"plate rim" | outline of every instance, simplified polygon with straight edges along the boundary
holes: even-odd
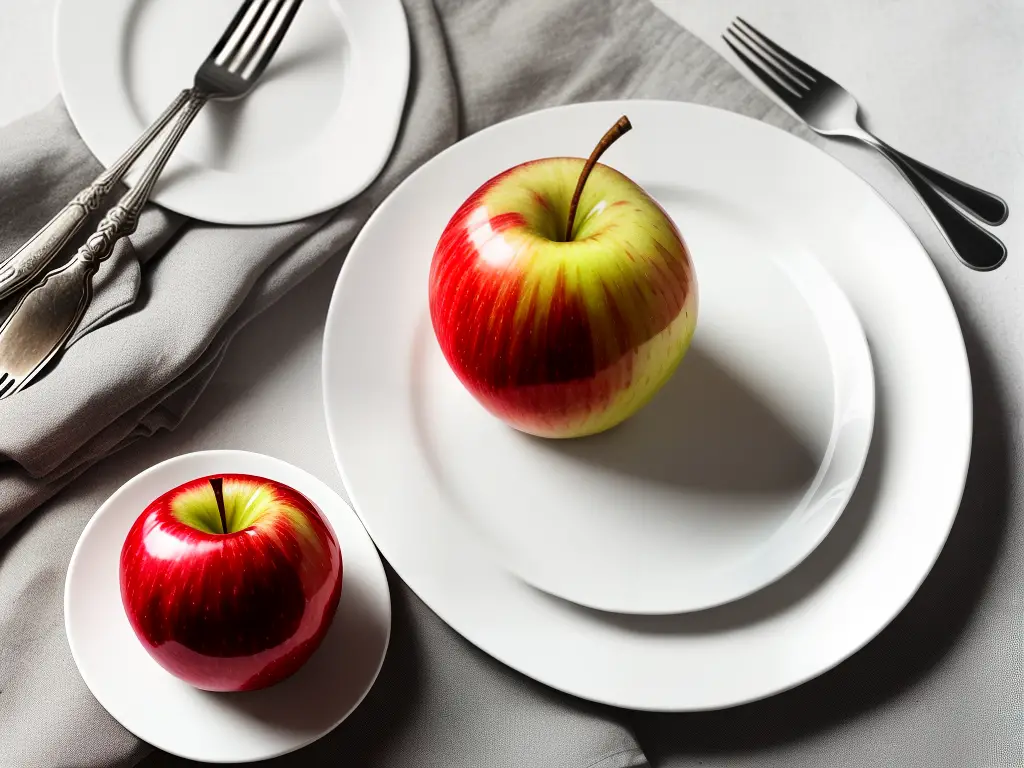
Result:
[[[974,428],[973,384],[963,332],[955,306],[932,258],[909,224],[875,187],[836,158],[811,142],[762,120],[719,107],[681,100],[646,98],[642,99],[602,99],[540,108],[488,126],[449,146],[416,169],[398,184],[374,211],[355,238],[349,250],[349,255],[360,247],[379,218],[386,216],[398,193],[423,173],[425,168],[459,151],[464,144],[477,142],[511,123],[575,108],[603,108],[628,109],[630,105],[648,105],[676,109],[714,112],[726,119],[743,123],[753,130],[784,136],[783,140],[818,153],[818,157],[883,206],[894,225],[906,234],[919,264],[936,281],[944,308],[949,310],[955,333],[950,350],[963,376],[965,402],[963,406],[964,434],[957,470],[956,493],[950,499],[953,510],[934,550],[928,552],[926,565],[912,580],[912,585],[878,624],[849,647],[845,653],[812,671],[781,685],[742,697],[732,697],[728,702],[694,706],[646,706],[635,701],[624,703],[538,677],[524,665],[509,659],[507,654],[485,646],[459,629],[404,576],[404,566],[390,561],[397,575],[423,602],[464,639],[491,657],[526,676],[558,691],[590,701],[645,712],[694,712],[726,709],[762,700],[795,688],[830,671],[857,653],[878,636],[906,608],[934,567],[947,542],[961,505],[973,448]],[[334,367],[330,328],[335,327],[342,287],[351,271],[351,259],[346,257],[335,284],[326,318],[322,350],[321,384],[328,437],[335,463],[353,507],[376,544],[373,527],[361,512],[335,438],[329,384]]]
[[[401,46],[393,58],[400,75],[395,106],[390,112],[387,141],[373,167],[343,194],[336,194],[329,200],[323,199],[314,206],[306,205],[282,213],[250,214],[246,206],[235,206],[211,213],[202,210],[210,196],[202,197],[197,207],[190,200],[193,194],[171,190],[170,195],[158,184],[149,201],[181,215],[206,223],[229,226],[269,226],[290,223],[330,211],[356,198],[378,178],[394,154],[407,107],[411,75],[412,43],[407,13],[401,0],[374,0],[373,7],[388,6],[400,25]],[[95,43],[85,43],[83,35],[71,32],[65,42],[63,30],[67,22],[68,9],[72,3],[80,3],[84,0],[57,0],[51,29],[55,76],[59,94],[77,134],[103,168],[107,168],[129,145],[111,151],[109,163],[104,161],[97,150],[103,144],[95,139],[95,132],[82,129],[82,105],[89,105],[92,100],[87,94],[81,101],[69,97],[68,78],[69,67],[65,62],[69,46],[77,45],[95,48]],[[355,3],[359,0],[327,0],[343,17],[348,14],[344,3]],[[121,182],[129,188],[134,185],[139,168],[133,168]],[[190,87],[191,82],[182,82],[180,88]]]
[[[101,707],[123,727],[139,739],[157,748],[181,758],[214,764],[232,764],[277,758],[297,751],[325,737],[336,729],[356,711],[376,684],[389,650],[393,626],[393,603],[386,571],[375,543],[354,508],[335,490],[307,470],[273,456],[253,451],[234,449],[205,449],[172,456],[148,467],[130,478],[107,496],[90,518],[76,542],[65,574],[62,604],[65,638],[80,677]],[[110,503],[130,487],[145,480],[167,466],[191,459],[220,459],[225,457],[264,460],[296,471],[303,476],[303,481],[312,480],[321,485],[339,502],[352,513],[364,531],[374,555],[371,559],[374,580],[379,580],[384,586],[381,607],[386,608],[387,625],[379,659],[365,688],[341,718],[325,731],[287,748],[255,758],[245,757],[240,760],[222,759],[187,753],[164,743],[159,744],[144,735],[137,733],[113,715],[96,694],[82,670],[81,662],[72,635],[69,605],[72,578],[82,543]]]

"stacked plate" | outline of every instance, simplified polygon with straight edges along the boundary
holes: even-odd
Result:
[[[960,330],[950,301],[929,259],[906,225],[865,183],[811,145],[762,123],[707,107],[667,102],[609,102],[569,106],[527,115],[476,134],[432,160],[405,181],[373,215],[349,253],[333,298],[323,344],[326,419],[338,465],[360,518],[392,566],[429,606],[471,642],[530,677],[584,698],[635,709],[696,710],[736,705],[795,686],[842,661],[878,633],[908,601],[932,565],[954,520],[966,475],[972,427],[970,377]],[[644,187],[675,219],[692,252],[700,290],[700,314],[693,346],[671,382],[635,417],[606,434],[570,441],[537,440],[511,430],[482,410],[448,369],[431,329],[426,285],[434,245],[450,216],[485,179],[518,163],[546,156],[581,155],[621,113],[629,115],[636,132],[616,144],[606,160]]]

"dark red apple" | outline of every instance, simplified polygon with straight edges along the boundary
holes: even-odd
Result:
[[[487,181],[463,203],[444,230],[435,249],[429,279],[429,305],[433,327],[444,356],[459,379],[485,408],[517,429],[544,437],[573,437],[599,432],[614,426],[641,408],[672,375],[688,348],[697,320],[697,284],[689,252],[676,226],[658,203],[630,178],[596,161],[606,147],[630,127],[625,117],[608,132],[588,160],[568,157],[547,158],[520,164]]]
[[[168,491],[150,504],[135,522],[123,545],[120,561],[121,596],[129,621],[146,650],[168,672],[201,689],[216,691],[245,691],[269,686],[291,675],[311,656],[328,630],[339,601],[342,582],[341,550],[331,527],[314,505],[300,493],[276,481],[249,475],[224,475],[199,478]]]

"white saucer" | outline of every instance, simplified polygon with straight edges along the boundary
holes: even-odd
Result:
[[[266,224],[303,218],[337,206],[358,194],[377,176],[389,156],[400,125],[409,78],[410,54],[407,24],[400,0],[305,0],[275,58],[250,96],[235,102],[207,104],[176,151],[153,194],[155,203],[202,220],[231,224]],[[190,86],[195,71],[225,28],[241,0],[174,0],[168,3],[139,0],[61,0],[57,10],[55,41],[58,80],[70,114],[85,143],[105,165],[115,160],[183,88]],[[142,171],[135,169],[129,182]]]
[[[193,760],[217,763],[245,762],[266,759],[299,749],[331,731],[355,709],[374,683],[385,656],[391,628],[391,602],[386,575],[374,545],[353,512],[333,490],[304,471],[279,460],[243,451],[207,451],[180,456],[158,464],[130,480],[105,502],[85,528],[71,559],[65,587],[65,626],[72,654],[86,683],[101,705],[133,734],[164,751]],[[122,608],[118,577],[119,554],[130,526],[152,499],[193,477],[221,473],[251,473],[284,482],[307,496],[329,520],[340,542],[344,566],[342,597],[333,623],[320,648],[296,674],[277,685],[255,692],[220,694],[201,691],[179,681],[156,664],[136,639]]]
[[[732,706],[791,687],[832,667],[867,642],[903,607],[932,566],[955,516],[966,475],[972,430],[970,380],[962,337],[950,301],[930,261],[908,228],[867,184],[813,146],[773,127],[723,111],[683,103],[625,101],[574,105],[530,114],[479,132],[430,161],[403,183],[376,211],[352,247],[339,279],[324,333],[324,392],[329,435],[350,498],[383,554],[424,602],[472,643],[536,680],[585,698],[634,709],[693,710]],[[581,155],[623,113],[635,127],[605,157],[662,201],[692,246],[703,299],[693,354],[669,388],[704,387],[693,410],[672,389],[605,442],[582,440],[567,447],[519,436],[483,414],[445,370],[427,318],[427,277],[434,244],[453,211],[483,180],[521,161],[552,155]],[[812,448],[846,412],[821,408],[829,372],[821,362],[849,352],[854,374],[837,377],[864,385],[871,379],[841,295],[846,296],[871,348],[877,409],[865,474],[831,534],[793,572],[745,598],[706,610],[671,616],[629,616],[586,609],[531,588],[495,553],[494,542],[514,543],[554,558],[573,558],[578,525],[567,532],[548,530],[565,518],[542,521],[530,505],[514,510],[525,526],[498,528],[483,501],[507,511],[505,496],[527,501],[534,485],[539,512],[552,510],[546,495],[570,471],[600,484],[603,493],[676,493],[678,487],[614,447],[634,431],[672,438],[670,419],[722,417],[704,397],[742,384]],[[770,342],[714,308],[729,306],[724,271],[732,268],[735,285],[751,280],[751,310],[771,329],[758,288],[788,295],[783,314],[803,311],[797,293],[819,319],[833,313],[848,328],[845,336],[826,332],[828,355],[815,352],[809,331],[797,347]],[[866,433],[870,393],[854,389],[850,399]],[[737,495],[754,474],[721,475],[721,489]],[[579,492],[591,515],[609,511],[586,486]],[[621,556],[640,563],[645,552],[629,549],[635,539],[622,542]],[[787,372],[767,356],[790,354]],[[779,478],[785,463],[760,479]],[[851,489],[837,482],[835,492],[844,497]]]

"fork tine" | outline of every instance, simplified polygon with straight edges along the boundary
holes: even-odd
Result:
[[[220,57],[228,43],[236,32],[240,27],[247,14],[257,0],[244,0],[222,35],[213,48],[209,58],[216,59]],[[254,19],[258,15],[258,11],[253,15]]]
[[[767,86],[785,103],[791,107],[795,108],[796,104],[801,100],[801,96],[783,84],[769,73],[765,71],[763,67],[747,56],[741,48],[734,44],[727,35],[723,34],[723,38],[727,44],[755,75]],[[737,42],[742,46],[746,45],[737,36]]]
[[[797,97],[802,97],[810,87],[802,81],[797,79],[784,69],[772,58],[764,53],[755,45],[739,34],[731,27],[728,31],[743,48],[749,54],[758,60],[761,64],[760,69],[769,71],[785,86],[792,90]]]
[[[746,44],[745,48],[754,53],[763,61],[771,63],[776,70],[780,66],[785,70],[787,81],[792,81],[798,84],[803,90],[810,90],[816,80],[803,72],[796,67],[777,56],[741,27],[735,23],[728,28],[732,34]]]
[[[285,4],[291,3],[287,9],[268,44],[260,51],[258,56],[251,62],[249,71],[243,73],[244,79],[256,79],[260,77],[274,56],[301,5],[304,0],[285,0]]]
[[[781,59],[795,68],[802,70],[804,75],[808,76],[811,80],[823,80],[828,81],[827,77],[811,66],[774,42],[747,22],[742,17],[736,16],[736,22],[744,27],[747,32],[751,34],[766,48],[770,49]]]
[[[218,65],[226,68],[232,59],[237,56],[238,51],[250,34],[253,28],[264,14],[267,4],[271,0],[257,0],[251,6],[244,20],[231,34],[230,39],[225,45],[223,50],[215,57]]]
[[[225,68],[232,73],[239,74],[243,70],[276,16],[281,6],[281,0],[265,0],[260,10],[251,23],[224,64]]]

